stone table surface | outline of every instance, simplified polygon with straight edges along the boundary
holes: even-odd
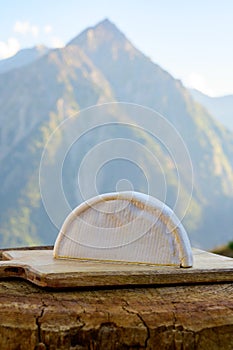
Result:
[[[233,283],[228,283],[147,287],[77,290],[56,290],[43,289],[23,280],[3,279],[0,283],[0,350],[26,349],[58,349],[91,349],[177,349],[184,350],[201,349],[205,350],[224,349],[233,349]]]

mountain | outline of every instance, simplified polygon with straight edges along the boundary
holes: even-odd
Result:
[[[212,251],[213,253],[225,256],[233,258],[233,242],[230,242],[226,245],[225,245],[217,247]]]
[[[196,101],[204,106],[209,112],[211,114],[221,123],[226,127],[233,131],[233,95],[229,95],[217,97],[210,97],[195,89],[190,89],[190,92],[192,96],[195,100]]]
[[[28,65],[29,64],[45,54],[49,51],[49,49],[42,45],[40,45],[35,47],[21,50],[11,57],[6,59],[0,60],[0,73],[4,73],[9,71],[13,69]]]
[[[148,113],[155,109],[165,117],[181,135],[190,153],[194,172],[193,196],[184,223],[193,245],[205,248],[210,248],[232,240],[233,170],[233,134],[222,126],[199,104],[195,102],[190,93],[184,86],[132,45],[122,32],[107,19],[95,26],[85,30],[61,49],[52,50],[29,64],[7,72],[0,76],[0,143],[1,147],[0,160],[0,238],[1,246],[11,246],[31,244],[53,244],[59,229],[53,225],[42,202],[38,182],[39,167],[44,148],[57,126],[68,121],[72,127],[68,134],[61,125],[53,142],[48,144],[47,179],[52,188],[57,176],[53,171],[53,167],[63,150],[68,148],[61,175],[63,190],[72,209],[83,200],[81,191],[77,188],[77,169],[83,165],[91,153],[112,140],[129,140],[140,149],[146,149],[143,154],[132,149],[131,155],[134,161],[116,157],[111,161],[100,163],[106,151],[98,153],[90,159],[93,163],[102,165],[95,174],[96,178],[92,178],[92,172],[87,172],[83,179],[83,187],[90,195],[95,180],[101,193],[115,190],[115,185],[122,179],[127,179],[133,183],[135,190],[147,192],[148,180],[153,194],[163,200],[163,193],[160,187],[161,168],[167,182],[166,203],[172,207],[176,204],[176,194],[179,189],[181,207],[177,207],[176,215],[181,215],[183,203],[187,202],[191,184],[190,174],[178,151],[175,137],[160,125],[157,119],[152,120],[151,128],[158,130],[158,138],[140,128],[132,127],[132,121],[136,114],[142,123],[146,121]],[[52,200],[50,208],[57,217],[60,225],[64,219],[62,209],[62,203],[58,200]],[[81,130],[87,130],[92,121],[96,125],[81,135],[70,147],[68,138],[77,136]],[[98,123],[108,120],[109,116],[114,123],[99,127]],[[182,182],[179,187],[176,167],[180,169]],[[84,110],[77,119],[67,118],[75,113]],[[106,148],[114,153],[116,148],[110,144]],[[167,140],[170,148],[163,144],[163,140]],[[101,103],[103,107],[90,108]],[[109,103],[122,101],[128,104]],[[174,162],[173,156],[174,152],[178,155]],[[117,125],[124,120],[124,126]],[[123,141],[119,141],[117,145],[123,145]]]

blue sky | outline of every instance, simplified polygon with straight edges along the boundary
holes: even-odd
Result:
[[[194,87],[212,96],[233,94],[233,0],[115,0],[91,0],[0,0],[0,59],[6,58],[20,49],[40,44],[55,47],[62,46],[87,27],[94,25],[107,17],[116,24],[134,44],[155,62],[171,73],[174,77],[182,80],[185,85]]]

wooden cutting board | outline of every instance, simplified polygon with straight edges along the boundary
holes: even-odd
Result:
[[[57,259],[53,259],[53,250],[13,250],[4,252],[3,257],[4,261],[0,261],[0,278],[10,278],[15,277],[25,279],[41,287],[61,288],[80,287],[122,286],[124,286],[189,284],[222,282],[233,282],[233,259],[206,252],[201,250],[193,249],[194,265],[190,268],[182,268],[175,266],[165,266],[141,264],[116,262],[105,262],[97,260]]]

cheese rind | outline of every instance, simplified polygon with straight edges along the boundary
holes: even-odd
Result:
[[[65,221],[60,231],[54,246],[54,258],[61,258],[95,259],[99,260],[118,261],[165,265],[178,265],[184,267],[191,267],[193,263],[192,251],[187,234],[183,226],[172,210],[162,202],[151,196],[141,193],[131,191],[102,194],[83,203],[72,211]]]

